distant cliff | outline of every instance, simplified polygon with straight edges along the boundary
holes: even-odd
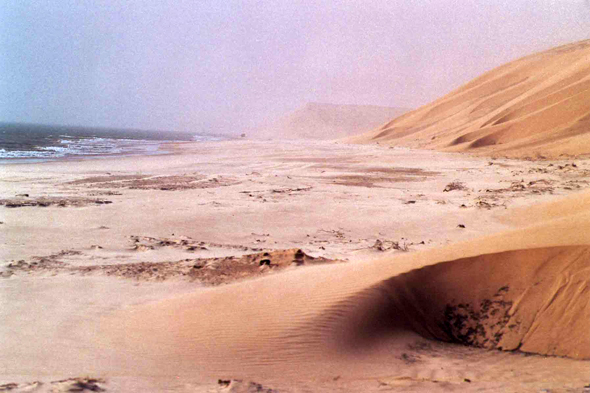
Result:
[[[362,133],[375,128],[410,110],[409,108],[386,107],[366,105],[341,105],[318,103],[310,103],[257,131],[252,133],[252,136],[267,139],[309,139],[324,140],[337,139]]]

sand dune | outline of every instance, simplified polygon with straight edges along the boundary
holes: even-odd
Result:
[[[587,322],[590,316],[590,307],[587,301],[588,292],[590,247],[556,247],[521,250],[489,254],[442,263],[409,272],[386,281],[373,289],[387,293],[387,305],[369,309],[383,311],[363,320],[364,325],[373,323],[382,329],[391,326],[382,322],[395,319],[390,316],[403,315],[397,321],[402,328],[416,332],[425,337],[479,347],[510,350],[518,349],[526,352],[582,358],[590,358],[590,335],[587,331]],[[370,336],[374,339],[375,335],[372,331]]]
[[[497,155],[513,157],[554,157],[585,155],[590,154],[590,41],[581,41],[522,58],[497,68],[477,78],[458,89],[431,103],[395,119],[371,132],[354,138],[354,142],[376,142],[395,145],[451,151],[464,151],[486,155]]]
[[[271,124],[251,134],[256,138],[275,139],[303,139],[326,140],[335,139],[357,134],[382,124],[408,111],[408,108],[386,107],[367,105],[342,105],[319,103],[308,103],[303,107],[291,113]]]
[[[579,359],[590,359],[589,305],[590,259],[590,211],[586,208],[583,212],[555,220],[544,221],[523,229],[431,250],[366,262],[312,267],[265,278],[202,291],[177,298],[121,311],[103,320],[101,332],[111,339],[109,347],[116,348],[122,364],[162,373],[189,374],[197,371],[206,375],[240,375],[295,378],[303,372],[307,377],[329,375],[337,370],[368,376],[367,371],[385,351],[395,359],[408,360],[408,348],[424,345],[424,338],[492,349],[517,350],[537,354],[563,356]],[[396,367],[395,360],[387,366]],[[590,194],[581,195],[586,201]],[[560,204],[567,206],[567,199]]]

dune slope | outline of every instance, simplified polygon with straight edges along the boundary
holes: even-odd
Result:
[[[499,155],[511,157],[545,157],[552,158],[590,154],[590,39],[525,57],[497,68],[475,79],[444,97],[395,119],[385,125],[351,140],[360,143],[377,142],[403,146],[451,151],[464,151],[485,155]]]
[[[590,247],[579,246],[532,249],[495,253],[441,263],[408,272],[384,281],[356,297],[361,300],[349,309],[348,302],[332,308],[326,315],[340,314],[347,316],[338,322],[341,344],[353,348],[368,340],[375,341],[382,334],[391,334],[399,330],[408,330],[429,338],[483,348],[513,350],[578,358],[590,358],[590,335],[587,331],[590,314],[589,294],[590,268]]]
[[[512,350],[590,360],[590,337],[589,328],[590,238],[584,235],[590,230],[590,212],[586,206],[564,217],[538,223],[526,228],[436,249],[366,262],[310,267],[259,279],[202,291],[176,298],[120,311],[103,319],[101,334],[121,358],[121,370],[127,367],[170,375],[190,374],[196,372],[214,375],[282,375],[288,379],[332,369],[354,371],[371,366],[371,356],[350,361],[350,357],[387,347],[387,352],[403,359],[404,350],[425,338],[491,349]],[[589,200],[590,193],[579,196],[585,201]]]

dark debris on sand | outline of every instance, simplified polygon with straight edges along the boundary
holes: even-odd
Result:
[[[218,391],[226,391],[234,393],[277,393],[280,391],[266,387],[259,383],[255,382],[251,382],[245,381],[238,379],[219,379],[218,383],[220,390]]]
[[[67,197],[42,197],[31,199],[26,199],[22,197],[16,197],[18,198],[0,199],[0,204],[8,208],[33,207],[47,207],[51,206],[66,207],[81,207],[91,205],[101,205],[110,204],[113,202],[105,199],[95,198]]]
[[[243,255],[209,258],[190,258],[168,262],[142,262],[111,264],[85,265],[71,265],[64,257],[81,254],[80,251],[70,250],[43,257],[34,257],[27,261],[23,260],[10,262],[0,270],[0,277],[6,278],[20,274],[48,273],[52,274],[99,275],[142,281],[152,281],[159,282],[174,278],[179,278],[207,285],[219,285],[273,273],[289,268],[295,268],[299,266],[341,262],[320,257],[314,257],[305,253],[300,249],[289,249],[285,250],[271,250]],[[162,239],[157,242],[157,247],[178,247],[189,251],[202,243],[179,240]],[[145,246],[133,248],[138,251],[145,250]]]

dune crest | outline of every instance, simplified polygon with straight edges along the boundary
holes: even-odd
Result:
[[[467,152],[484,155],[498,155],[510,157],[554,158],[589,154],[590,134],[590,39],[528,56],[506,64],[486,73],[436,101],[403,115],[368,133],[352,138],[352,142],[363,143],[376,142],[418,148]]]
[[[587,322],[590,318],[590,305],[584,300],[588,295],[590,248],[585,246],[571,246],[510,251],[465,258],[416,269],[384,281],[356,296],[361,302],[347,310],[346,302],[332,308],[323,319],[333,319],[334,314],[345,315],[338,321],[340,345],[352,348],[359,345],[366,345],[368,341],[378,341],[380,335],[394,334],[398,331],[407,330],[428,338],[489,349],[518,350],[534,353],[586,359],[590,357],[590,335],[587,331]]]
[[[371,353],[397,354],[395,359],[404,359],[404,351],[428,339],[484,348],[590,360],[590,336],[587,329],[590,312],[588,300],[590,284],[590,238],[570,235],[590,230],[590,215],[586,213],[536,224],[526,228],[430,250],[365,262],[311,267],[268,277],[201,291],[176,298],[123,310],[104,319],[101,333],[124,358],[123,363],[167,373],[189,374],[196,370],[209,375],[290,375],[309,368],[310,372],[322,374],[334,369],[366,367],[357,359],[371,359]]]

